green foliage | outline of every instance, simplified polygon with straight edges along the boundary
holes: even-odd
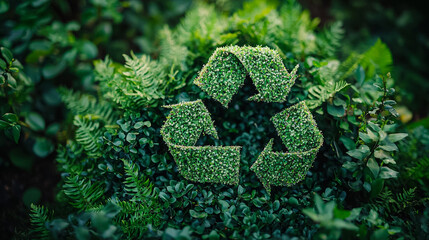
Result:
[[[85,179],[79,179],[79,176],[73,176],[67,178],[63,187],[64,189],[64,193],[71,199],[70,204],[75,207],[79,209],[89,209],[95,207],[98,201],[103,197],[104,189],[102,183],[98,182],[94,183],[90,181],[86,181]]]
[[[31,81],[22,71],[23,67],[19,61],[14,58],[11,51],[4,47],[0,47],[0,85],[1,89],[0,94],[0,100],[2,104],[0,108],[0,113],[2,116],[0,120],[0,128],[8,138],[12,140],[16,143],[18,143],[20,138],[22,125],[25,123],[20,122],[19,117],[21,113],[18,111],[19,107],[25,100],[26,94],[31,88]]]
[[[344,35],[344,31],[342,22],[336,22],[332,24],[327,28],[323,29],[323,30],[319,38],[316,39],[316,43],[321,52],[321,56],[322,55],[330,57],[334,57],[341,45]]]
[[[98,61],[95,65],[97,75],[96,78],[100,83],[101,91],[105,93],[104,97],[109,100],[119,105],[123,109],[131,109],[136,110],[142,107],[149,106],[155,103],[156,101],[164,96],[163,91],[165,85],[164,74],[162,67],[157,62],[152,60],[147,56],[138,57],[131,53],[131,57],[124,55],[126,63],[124,66],[118,66],[114,64],[107,58],[103,61]]]
[[[378,2],[367,0],[354,0],[348,1],[334,0],[328,13],[336,19],[343,22],[345,29],[349,29],[341,47],[341,51],[346,54],[357,49],[366,49],[373,45],[379,37],[389,48],[392,54],[393,60],[392,72],[397,80],[395,85],[398,92],[398,96],[402,99],[401,104],[409,109],[409,115],[415,120],[425,116],[429,113],[427,106],[429,102],[426,93],[429,92],[428,76],[425,63],[428,62],[429,50],[422,45],[429,36],[427,31],[422,31],[419,29],[425,29],[426,24],[424,2],[419,2],[416,4],[409,5],[402,2],[392,2],[388,5]],[[380,54],[376,61],[373,60],[374,70],[379,63],[389,61],[388,55]],[[321,3],[313,6],[316,9],[326,5]]]
[[[160,226],[160,221],[159,214],[161,206],[157,203],[148,201],[141,203],[130,201],[121,201],[116,204],[121,207],[121,211],[115,220],[120,226],[122,231],[126,234],[128,238],[138,238],[142,237],[146,233],[148,229],[146,226],[150,224],[156,227]],[[154,198],[152,201],[156,201]]]
[[[61,98],[65,105],[68,110],[74,115],[87,116],[94,120],[99,120],[103,122],[108,125],[115,123],[118,117],[112,106],[109,102],[103,100],[99,101],[93,96],[88,94],[82,94],[78,92],[74,92],[71,90],[64,88],[60,88],[59,90]]]
[[[146,197],[147,198],[153,197],[153,190],[152,192],[153,185],[150,184],[148,179],[146,180],[140,178],[138,173],[138,169],[137,165],[129,162],[129,161],[124,160],[123,159],[126,176],[124,183],[127,194],[131,197],[131,201],[146,201]]]
[[[50,233],[47,228],[45,224],[49,219],[48,212],[48,211],[45,207],[41,206],[37,206],[33,204],[31,206],[31,211],[30,215],[32,228],[32,232],[37,239],[49,239],[50,235]]]
[[[58,238],[99,239],[169,238],[236,239],[340,238],[385,239],[389,237],[412,239],[427,237],[428,210],[425,178],[417,179],[406,172],[414,167],[416,175],[424,174],[422,156],[426,156],[425,134],[421,129],[406,138],[404,125],[398,122],[393,100],[395,80],[385,76],[391,62],[386,46],[379,41],[368,53],[354,52],[345,60],[341,57],[348,54],[339,50],[342,32],[339,23],[324,29],[318,27],[319,19],[314,19],[293,0],[276,4],[269,2],[253,1],[244,4],[241,10],[221,14],[219,5],[196,3],[175,28],[166,26],[150,34],[161,39],[134,38],[146,23],[120,8],[124,26],[132,19],[142,25],[127,33],[111,34],[112,38],[133,39],[143,53],[127,57],[125,65],[113,61],[121,61],[113,49],[118,47],[109,40],[94,41],[99,56],[109,53],[113,60],[95,61],[96,71],[89,66],[95,51],[87,44],[70,65],[50,81],[56,81],[70,72],[74,82],[60,79],[76,90],[78,85],[85,94],[60,91],[71,116],[60,133],[63,146],[58,147],[57,163],[64,184],[57,197],[62,211],[52,220],[41,218],[51,235]],[[246,46],[250,50],[263,45],[278,52],[279,61],[289,70],[298,65],[296,84],[289,89],[283,103],[264,103],[244,101],[257,93],[259,87],[244,83],[225,108],[211,100],[209,95],[192,84],[215,50],[229,45]],[[267,118],[302,102],[308,105],[324,138],[317,157],[300,182],[292,186],[273,186],[269,197],[250,167],[272,137],[272,151],[281,151],[282,138]],[[196,179],[213,177],[181,166],[187,160],[200,160],[202,168],[213,159],[213,149],[242,145],[240,151],[233,151],[237,174],[232,178],[237,185],[191,183],[186,174]],[[68,30],[67,36],[79,36],[77,42],[85,42],[88,33],[104,22],[104,16],[110,18],[114,27],[118,20],[116,0],[95,10],[88,6],[88,18],[97,19],[92,25],[81,24],[81,31]],[[41,60],[43,64],[58,63],[59,67],[43,68],[37,74],[53,75],[62,65],[55,58],[64,54],[63,47]],[[42,116],[44,123],[33,113],[29,121],[35,129],[47,128],[56,119],[47,120],[43,111],[30,110]],[[309,147],[318,147],[321,140],[318,129],[311,127],[303,134]],[[69,23],[54,24],[48,20],[46,36],[55,35],[54,27],[74,27]],[[218,138],[200,136],[201,132],[216,133],[212,123],[217,121]],[[159,106],[187,102],[177,105],[169,112]],[[291,146],[302,139],[286,135]],[[311,208],[314,194],[319,194],[324,201],[315,199],[315,207]],[[60,39],[66,50],[75,47]],[[387,209],[383,200],[396,202]],[[204,113],[205,118],[196,118],[194,112]],[[174,122],[170,114],[176,114],[180,121]],[[231,57],[244,74],[243,66]],[[95,75],[98,82],[95,87],[91,82]],[[73,119],[79,119],[78,127],[73,124]],[[121,47],[121,53],[132,48]],[[225,179],[215,176],[219,183]],[[175,126],[167,129],[163,124]],[[313,118],[304,118],[313,123]]]
[[[318,239],[340,239],[342,235],[342,231],[346,231],[357,232],[359,228],[354,224],[351,221],[359,215],[361,209],[354,209],[350,211],[338,209],[334,201],[324,203],[321,197],[316,194],[314,198],[314,208],[307,208],[303,210],[303,213],[309,217],[315,222],[318,223],[323,230],[316,235]],[[349,235],[350,238],[353,235]]]
[[[386,211],[387,214],[395,213],[397,214],[402,212],[406,210],[407,208],[410,209],[415,205],[418,205],[419,203],[416,198],[415,193],[416,188],[411,188],[407,190],[403,189],[403,191],[395,195],[387,188],[385,188],[376,199],[375,199],[371,205],[372,210],[373,209]],[[427,201],[427,199],[421,199],[421,201]]]

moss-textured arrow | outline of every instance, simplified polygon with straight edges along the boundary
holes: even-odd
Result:
[[[203,68],[194,83],[224,106],[227,107],[233,96],[244,83],[246,75],[248,73],[259,93],[249,98],[251,100],[269,102],[282,102],[286,101],[286,97],[295,81],[298,64],[289,74],[277,52],[267,47],[247,47],[229,46],[218,48],[210,58],[208,62]]]
[[[272,151],[273,139],[270,140],[266,147],[260,155],[255,163],[251,166],[251,170],[254,171],[269,194],[271,191],[271,185],[278,186],[291,186],[304,179],[315,158],[317,153],[323,142],[323,137],[321,133],[318,129],[309,109],[303,101],[277,114],[271,119],[274,124],[283,143],[289,152],[276,152]]]
[[[209,113],[201,100],[191,102],[187,102],[168,106],[165,106],[172,109],[166,121],[161,130],[161,134],[169,149],[177,165],[179,172],[187,179],[194,181],[203,183],[207,182],[214,183],[220,183],[233,185],[239,182],[240,146],[227,146],[223,147],[217,146],[195,146],[201,133],[211,135],[216,138],[218,137]]]

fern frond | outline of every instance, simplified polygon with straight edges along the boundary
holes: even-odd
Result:
[[[114,220],[121,225],[122,230],[129,238],[136,239],[141,238],[142,234],[147,230],[146,225],[151,224],[156,227],[160,225],[160,217],[161,205],[156,201],[154,201],[149,204],[127,201],[119,201],[117,204],[121,207],[121,211]]]
[[[166,83],[165,79],[166,75],[160,63],[156,61],[151,60],[149,56],[144,55],[139,58],[132,52],[130,56],[124,55],[125,61],[125,66],[118,66],[113,63],[107,58],[103,61],[99,61],[95,63],[96,75],[96,80],[100,82],[101,90],[105,98],[110,100],[119,105],[120,108],[126,110],[136,110],[143,107],[146,107],[154,103],[159,99],[164,97],[163,91],[165,87]],[[108,73],[102,72],[107,69],[111,69]]]
[[[321,55],[324,56],[329,57],[333,57],[338,50],[341,45],[341,40],[343,39],[344,35],[344,31],[342,22],[338,22],[340,21],[334,23],[330,26],[324,29],[321,33],[317,39],[316,43],[320,52]]]
[[[410,205],[411,205],[415,198],[415,192],[416,188],[411,188],[407,190],[403,189],[403,192],[398,194],[397,193],[396,200],[398,208],[397,211],[401,211],[405,209]]]
[[[30,221],[32,226],[31,232],[33,236],[37,239],[50,239],[50,233],[47,228],[46,226],[46,222],[49,221],[48,212],[48,210],[43,206],[39,206],[32,204],[31,205]]]
[[[371,78],[374,74],[378,73],[382,75],[386,75],[387,73],[391,71],[393,60],[392,55],[387,45],[383,43],[379,38],[376,43],[367,51],[363,54],[363,58],[361,62],[362,67],[366,70],[367,74],[367,78]]]
[[[99,142],[98,143],[99,139],[102,135],[102,129],[99,121],[91,121],[92,116],[86,117],[86,118],[82,116],[78,115],[79,116],[75,116],[74,124],[77,128],[76,133],[76,142],[80,144],[84,148],[87,155],[91,157],[98,157],[102,154],[100,151],[101,146]]]
[[[395,195],[387,188],[384,188],[383,190],[375,200],[372,200],[370,204],[369,203],[370,208],[374,209],[378,211],[380,210],[380,208],[384,209],[387,213],[392,214],[398,214],[402,212],[406,209],[416,204],[415,197],[415,192],[416,188],[411,188],[407,190],[403,189],[402,192]]]
[[[166,26],[160,31],[160,58],[159,56],[160,61],[164,66],[179,69],[182,71],[187,71],[185,62],[189,52],[186,46],[179,44],[178,43],[175,36],[174,36],[172,31]]]
[[[126,176],[124,182],[126,192],[132,197],[131,201],[146,201],[151,198],[153,198],[155,193],[153,190],[153,184],[149,183],[149,179],[144,179],[139,176],[139,170],[137,165],[124,159],[123,158],[125,173]]]
[[[347,59],[339,65],[337,71],[335,75],[335,80],[338,81],[342,81],[349,77],[351,75],[352,75],[359,65],[363,57],[361,54],[353,53],[351,53]]]
[[[90,180],[86,181],[83,178],[81,181],[77,175],[75,176],[67,178],[63,186],[64,192],[71,200],[70,204],[76,208],[83,210],[89,209],[94,207],[99,200],[103,198],[104,190],[102,183],[98,182],[93,184]]]
[[[84,150],[82,146],[76,143],[75,141],[69,140],[66,146],[59,145],[57,149],[57,153],[56,160],[58,164],[58,167],[61,172],[65,172],[74,175],[74,174],[78,174],[83,171],[83,167],[80,163],[76,163],[80,158]]]
[[[96,116],[100,119],[106,124],[111,124],[115,123],[118,118],[117,114],[114,110],[112,105],[105,101],[97,100],[94,96],[87,94],[82,94],[78,92],[74,92],[71,90],[64,88],[60,88],[59,90],[62,100],[65,104],[68,109],[75,115],[91,115]]]
[[[337,93],[348,86],[350,85],[344,81],[339,81],[337,82],[330,82],[325,86],[319,85],[310,87],[309,92],[309,100],[306,100],[307,106],[311,109],[317,108],[319,106],[324,102],[331,98]]]
[[[224,17],[217,14],[213,5],[209,5],[201,2],[199,2],[196,7],[189,10],[186,15],[183,19],[179,24],[176,30],[178,44],[182,45],[191,44],[192,47],[194,39],[198,39],[200,47],[209,47],[214,40],[219,39],[220,34],[227,25],[227,23]],[[207,51],[207,49],[198,49],[201,51]],[[205,43],[200,41],[207,41]]]
[[[414,163],[415,165],[407,169],[407,175],[413,179],[429,179],[429,174],[427,173],[427,169],[429,169],[429,158],[423,158],[416,161]]]

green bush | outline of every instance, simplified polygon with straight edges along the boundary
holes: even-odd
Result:
[[[48,208],[32,205],[30,238],[125,239],[155,238],[180,239],[276,239],[291,238],[350,239],[426,238],[428,231],[429,212],[425,168],[429,133],[421,128],[409,131],[399,120],[395,107],[395,75],[390,75],[392,59],[388,46],[379,40],[364,52],[352,52],[347,58],[339,51],[344,33],[340,22],[324,28],[293,0],[280,4],[255,0],[226,16],[214,6],[199,2],[192,7],[175,27],[158,28],[155,35],[159,38],[149,43],[158,48],[149,52],[142,48],[142,54],[125,55],[125,64],[116,56],[94,61],[94,69],[90,65],[91,60],[107,53],[102,50],[90,56],[83,56],[95,52],[84,42],[78,62],[85,62],[84,73],[75,75],[77,83],[56,90],[68,110],[62,134],[64,139],[57,149],[57,164],[61,179],[56,205]],[[281,100],[268,103],[248,101],[248,97],[273,89],[256,75],[271,83],[280,79],[269,80],[264,73],[255,75],[249,68],[256,66],[248,51],[233,53],[244,55],[237,58],[215,49],[233,49],[232,44],[247,50],[262,46],[277,52],[274,57],[261,62],[277,68],[283,64],[294,76],[285,73],[286,79],[293,79],[286,89],[281,89]],[[266,176],[274,186],[270,189],[257,178],[264,173],[255,174],[251,168],[260,156],[272,161],[287,160],[282,154],[288,152],[309,151],[298,180],[286,185],[275,176]],[[207,181],[213,171],[199,161],[210,158],[212,149],[234,149],[230,146],[241,146],[239,157],[236,151],[220,159],[236,160],[231,180],[222,175]],[[221,83],[220,79],[205,77],[224,59],[233,66],[229,70],[240,70],[233,80],[234,89],[222,94],[194,84]],[[126,15],[110,9],[108,2],[100,1],[106,3],[99,12],[114,20]],[[280,117],[288,114],[297,122],[283,122]],[[183,152],[184,148],[198,161],[195,165]],[[209,170],[206,175],[198,176],[198,166]],[[302,123],[309,128],[299,132],[295,126]],[[171,116],[177,114],[181,117],[179,122],[172,122]],[[247,59],[246,72],[238,61]],[[294,154],[293,160],[302,160],[302,154]],[[72,23],[65,23],[65,29],[74,27]],[[172,110],[166,109],[164,105],[173,105]],[[199,137],[203,130],[210,134]],[[47,58],[55,57],[55,53],[49,53]],[[80,68],[70,67],[72,73]],[[269,94],[262,96],[273,99]]]

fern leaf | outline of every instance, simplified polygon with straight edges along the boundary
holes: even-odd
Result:
[[[363,58],[361,62],[362,67],[366,70],[367,74],[367,78],[371,78],[374,74],[378,73],[382,75],[386,75],[391,70],[393,62],[392,54],[386,44],[384,44],[379,38],[376,43],[367,51],[363,54]]]
[[[324,56],[329,57],[333,57],[341,45],[341,42],[344,36],[344,31],[342,22],[337,22],[333,23],[330,27],[324,29],[318,37],[316,42],[321,55]]]
[[[31,232],[36,239],[50,239],[50,233],[47,228],[45,224],[49,219],[48,215],[48,211],[45,207],[41,206],[37,206],[33,204],[31,204],[30,223],[31,221],[32,228]]]
[[[101,90],[105,98],[110,100],[119,105],[120,109],[131,110],[135,110],[139,108],[146,107],[154,103],[159,99],[164,97],[163,91],[166,85],[166,75],[162,67],[159,62],[151,60],[148,56],[143,56],[139,58],[132,53],[131,56],[124,55],[125,61],[125,66],[118,66],[113,63],[107,58],[103,61],[99,61],[95,63],[96,73],[96,80],[100,82]],[[106,73],[102,71],[107,69],[111,69]]]
[[[77,128],[76,133],[76,142],[80,144],[85,150],[88,156],[93,157],[99,157],[101,154],[100,150],[101,146],[99,142],[98,143],[99,139],[102,133],[99,121],[91,121],[79,115],[80,116],[75,116],[74,124]]]
[[[57,149],[57,153],[56,160],[58,164],[59,171],[68,173],[73,175],[81,173],[83,170],[83,166],[79,163],[76,162],[79,160],[84,150],[82,146],[78,144],[74,141],[68,141],[67,145],[65,146],[59,145]]]
[[[112,105],[105,101],[100,100],[98,101],[94,96],[87,94],[82,94],[78,92],[74,92],[71,90],[64,88],[60,88],[59,90],[62,100],[65,104],[68,109],[75,115],[91,115],[102,120],[106,124],[111,124],[115,123],[118,117],[116,112],[114,110]]]
[[[94,184],[90,182],[92,181],[79,180],[79,178],[76,174],[76,176],[70,177],[67,178],[63,186],[64,192],[71,200],[70,204],[76,208],[84,210],[91,208],[96,206],[97,201],[103,198],[104,190],[102,184],[98,182]]]
[[[413,179],[429,179],[429,174],[427,174],[427,170],[429,167],[429,158],[423,158],[416,161],[415,160],[415,165],[407,169],[407,175]]]
[[[189,53],[187,47],[179,44],[178,44],[176,39],[171,30],[166,26],[165,26],[160,33],[161,34],[160,39],[161,39],[160,46],[160,62],[165,66],[169,66],[173,68],[178,68],[182,71],[187,71],[185,62],[187,57]]]
[[[161,207],[158,202],[154,201],[149,204],[127,201],[121,201],[117,203],[121,208],[121,212],[116,217],[115,221],[119,223],[121,227],[123,232],[130,238],[136,239],[137,238],[141,238],[142,235],[147,229],[146,225],[151,224],[156,227],[160,225],[160,213]]]
[[[346,79],[348,77],[356,70],[360,63],[363,57],[363,55],[355,53],[351,53],[347,59],[339,65],[339,66],[335,75],[335,80],[338,81],[342,81]]]
[[[128,194],[134,198],[130,199],[133,201],[145,201],[149,198],[154,197],[153,186],[149,181],[149,179],[140,178],[137,165],[129,161],[123,159],[126,177],[124,181],[125,189]]]

